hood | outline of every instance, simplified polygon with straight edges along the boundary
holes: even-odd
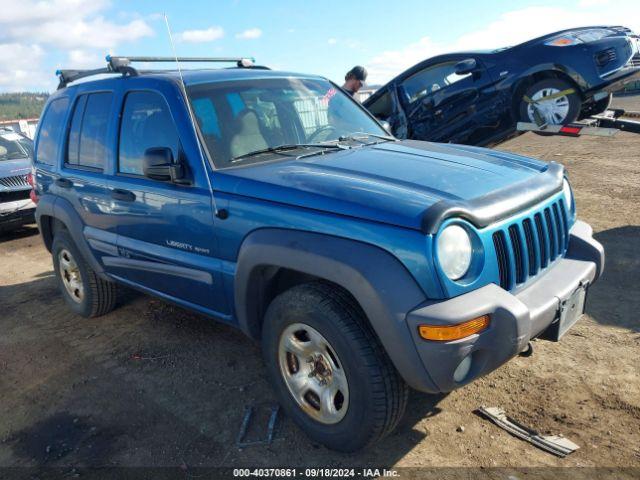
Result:
[[[479,198],[535,176],[546,169],[546,163],[516,155],[475,147],[406,140],[327,153],[297,160],[282,160],[216,171],[214,187],[219,191],[343,215],[420,230],[423,215],[426,209],[443,200],[466,201]]]

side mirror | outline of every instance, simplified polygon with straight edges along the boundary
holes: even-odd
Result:
[[[180,163],[174,163],[172,151],[169,147],[154,147],[146,149],[143,161],[143,173],[148,178],[161,181],[169,181],[176,182],[184,178],[184,166]]]
[[[380,123],[384,129],[387,133],[392,134],[391,127],[390,123],[389,122],[385,120],[381,120]]]
[[[466,75],[471,73],[477,68],[477,64],[476,60],[472,58],[468,58],[459,62],[455,65],[454,70],[457,75]]]

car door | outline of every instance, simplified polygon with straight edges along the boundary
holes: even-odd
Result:
[[[213,213],[210,193],[200,158],[188,158],[166,98],[170,93],[175,97],[175,91],[163,92],[159,90],[135,90],[125,93],[121,110],[116,171],[112,181],[112,199],[114,211],[118,218],[118,257],[110,260],[116,276],[123,281],[185,305],[212,314],[226,314],[228,310],[221,285],[220,262],[215,256],[216,248],[213,226]],[[181,162],[185,167],[187,177],[180,183],[155,180],[145,176],[143,166],[145,152],[150,148],[169,148],[175,163]]]
[[[407,121],[404,110],[400,106],[398,99],[398,90],[394,84],[389,84],[374,94],[371,99],[366,101],[365,105],[369,112],[379,120],[388,122],[392,133],[395,137],[403,139],[407,138],[408,133],[407,128]]]
[[[476,131],[486,125],[485,117],[491,89],[485,88],[492,83],[488,73],[478,58],[466,57],[452,57],[430,64],[403,80],[398,86],[398,95],[406,113],[408,124],[408,138],[444,142],[462,143],[475,135]],[[456,67],[462,60],[475,62],[474,70],[462,74],[456,73]]]
[[[104,172],[113,154],[110,143],[115,125],[112,114],[114,95],[112,91],[82,92],[74,100],[64,140],[62,164],[58,176],[50,187],[51,191],[69,203],[82,219],[83,228],[82,233],[87,240],[95,258],[102,263],[106,271],[110,274],[110,267],[104,263],[104,257],[115,254],[117,246],[116,224],[111,209],[111,198],[108,177]]]

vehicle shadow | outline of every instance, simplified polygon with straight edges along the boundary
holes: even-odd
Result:
[[[31,236],[36,235],[40,232],[35,224],[30,224],[13,229],[9,230],[4,230],[0,229],[0,243],[25,238]]]
[[[598,323],[626,328],[634,332],[640,332],[640,321],[637,316],[640,309],[640,236],[640,226],[634,226],[630,225],[606,230],[593,235],[604,247],[606,259],[603,275],[597,284],[589,291],[586,310]]]

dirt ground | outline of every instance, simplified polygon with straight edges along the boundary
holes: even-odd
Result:
[[[413,392],[405,419],[394,434],[366,452],[354,455],[340,455],[312,443],[287,418],[280,420],[273,445],[236,449],[234,445],[247,404],[262,406],[261,413],[274,400],[257,346],[234,330],[138,293],[124,297],[120,308],[103,318],[86,320],[70,314],[56,288],[50,257],[33,227],[0,238],[0,466],[177,466],[185,470],[201,466],[343,466],[370,465],[393,467],[479,466],[485,467],[578,466],[640,466],[640,259],[640,136],[622,133],[613,138],[586,137],[578,139],[524,135],[501,145],[500,149],[564,163],[568,168],[577,200],[579,217],[591,223],[608,256],[604,276],[590,291],[587,314],[560,343],[535,341],[535,354],[529,358],[515,358],[497,371],[450,395],[430,396]],[[579,445],[581,449],[562,460],[515,438],[473,413],[480,405],[501,406],[514,418],[543,432],[561,433]],[[625,107],[640,110],[640,99],[625,99]],[[259,428],[249,434],[257,437]]]

